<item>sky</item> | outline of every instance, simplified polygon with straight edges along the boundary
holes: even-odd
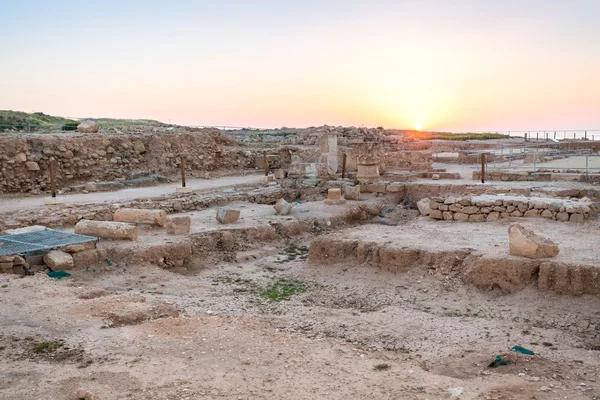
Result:
[[[61,1],[0,0],[0,108],[72,117],[150,118],[177,124],[266,128],[335,125],[411,129],[421,123],[424,130],[467,131],[600,129],[600,0],[384,0],[188,1],[179,0]]]

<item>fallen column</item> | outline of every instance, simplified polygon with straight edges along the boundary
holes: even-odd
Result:
[[[167,218],[167,214],[164,210],[146,209],[138,209],[124,208],[116,211],[114,215],[113,220],[117,222],[143,223],[147,224],[151,224],[159,226],[165,226]]]
[[[75,233],[78,234],[93,236],[105,239],[122,240],[127,240],[136,241],[138,237],[138,230],[137,226],[128,223],[105,221],[81,220],[75,225]]]

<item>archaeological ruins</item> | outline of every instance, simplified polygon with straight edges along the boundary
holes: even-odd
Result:
[[[253,132],[172,126],[105,129],[93,122],[83,122],[77,132],[0,133],[0,299],[2,310],[0,337],[0,399],[256,399],[260,398],[553,399],[600,399],[600,219],[600,140],[526,140],[522,137],[461,141],[426,138],[414,131],[325,126],[292,131]]]

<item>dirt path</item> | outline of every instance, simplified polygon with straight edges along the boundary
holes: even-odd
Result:
[[[162,196],[175,193],[175,189],[178,185],[174,183],[169,183],[150,187],[134,188],[108,192],[99,192],[83,194],[68,194],[60,196],[64,199],[65,203],[96,203],[133,200],[137,198]],[[245,185],[256,184],[260,182],[261,174],[237,176],[217,178],[208,180],[202,179],[189,179],[186,186],[196,191],[212,190],[229,187],[237,185]],[[38,196],[34,197],[26,197],[16,198],[12,197],[0,198],[0,212],[7,212],[27,208],[32,208],[44,206],[44,201],[48,196]]]

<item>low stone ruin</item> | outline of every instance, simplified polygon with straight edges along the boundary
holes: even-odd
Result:
[[[532,231],[518,224],[514,223],[508,227],[509,241],[509,251],[510,255],[522,256],[529,258],[545,258],[556,257],[559,253],[559,249],[557,245],[550,240],[537,235]]]
[[[551,198],[516,196],[486,195],[479,196],[453,197],[454,196],[423,198],[416,203],[421,214],[437,220],[452,220],[464,222],[491,222],[502,218],[517,217],[539,217],[562,222],[582,222],[596,215],[596,210],[592,201],[576,201]]]

